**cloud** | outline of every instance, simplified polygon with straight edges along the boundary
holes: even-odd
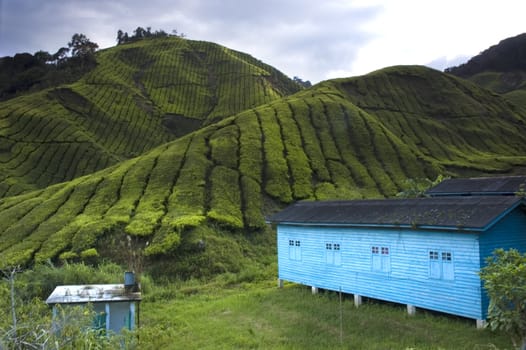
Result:
[[[376,15],[379,7],[352,6],[353,1],[327,0],[322,2],[310,0],[273,0],[261,1],[221,0],[195,1],[151,0],[145,5],[144,1],[132,0],[122,1],[71,0],[66,2],[58,0],[35,1],[31,0],[19,0],[3,2],[0,26],[0,56],[11,55],[17,52],[34,52],[41,49],[52,52],[65,45],[74,33],[83,33],[102,48],[114,45],[117,29],[131,32],[138,26],[160,29],[170,32],[174,29],[186,33],[189,39],[212,41],[250,54],[276,67],[291,76],[296,75],[315,81],[329,78],[327,71],[348,67],[359,47],[369,40],[368,36],[360,30],[361,26]]]
[[[170,32],[175,29],[186,34],[189,39],[211,41],[250,54],[290,75],[314,82],[330,78],[364,74],[377,69],[396,64],[430,64],[434,67],[441,67],[455,57],[470,57],[508,37],[521,33],[526,3],[512,0],[501,0],[497,2],[460,2],[456,0],[427,1],[411,0],[221,0],[114,0],[110,1],[98,0],[0,0],[0,56],[12,55],[18,52],[34,52],[41,49],[53,52],[66,45],[74,33],[82,33],[103,48],[115,45],[117,30],[132,32],[138,26],[160,29]]]

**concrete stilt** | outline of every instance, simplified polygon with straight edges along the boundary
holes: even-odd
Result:
[[[284,284],[284,281],[282,279],[278,278],[278,288],[283,288]]]
[[[416,314],[416,307],[413,305],[407,304],[407,311],[410,316],[412,316]]]
[[[362,296],[360,295],[354,294],[354,303],[355,307],[359,307],[362,303]]]
[[[318,288],[314,286],[312,286],[311,289],[312,290],[312,294],[318,294]]]
[[[479,329],[484,329],[487,325],[487,324],[486,320],[477,319],[476,322],[476,328]]]

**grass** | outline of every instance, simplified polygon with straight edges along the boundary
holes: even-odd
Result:
[[[354,305],[352,296],[323,290],[313,296],[309,287],[286,282],[283,288],[278,288],[275,279],[276,261],[270,250],[260,248],[258,263],[254,259],[236,272],[220,273],[211,278],[182,280],[166,274],[158,280],[146,274],[140,276],[143,300],[139,312],[140,326],[136,331],[138,342],[137,348],[144,349],[384,349],[512,349],[512,343],[504,333],[476,329],[474,320],[418,309],[416,315],[409,316],[404,305],[395,304],[364,298],[364,303],[358,308]],[[58,268],[47,263],[19,273],[15,279],[15,295],[18,320],[25,325],[36,328],[49,321],[51,312],[43,301],[57,285],[111,283],[122,280],[123,268],[110,262],[95,266],[80,264],[66,264]],[[0,340],[11,323],[8,279],[1,279],[0,287]]]
[[[153,300],[146,299],[141,306],[141,329],[140,334],[141,348],[148,349],[162,348],[171,349],[372,349],[505,349],[511,347],[510,341],[502,334],[492,332],[488,329],[476,330],[475,321],[418,310],[416,316],[408,316],[403,305],[392,304],[371,300],[367,301],[358,308],[354,306],[351,295],[343,295],[341,302],[338,292],[322,292],[314,296],[308,287],[287,283],[283,289],[278,289],[270,278],[255,283],[235,281],[233,285],[221,286],[226,283],[190,283],[160,288],[171,291],[170,298]]]

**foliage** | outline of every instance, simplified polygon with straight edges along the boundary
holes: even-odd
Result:
[[[427,178],[423,179],[415,179],[411,178],[405,180],[404,184],[404,188],[402,192],[397,193],[397,197],[404,198],[415,198],[426,197],[426,191],[436,186],[443,181],[449,178],[439,174],[434,181]]]
[[[517,249],[511,249],[506,251],[502,249],[496,249],[492,257],[488,257],[486,261],[487,265],[481,270],[480,275],[484,282],[484,287],[488,294],[490,301],[488,312],[489,325],[494,330],[502,330],[508,334],[517,348],[526,349],[526,254],[521,254]]]
[[[62,48],[56,53],[52,55],[44,51],[39,51],[32,55],[28,53],[15,54],[12,58],[8,56],[0,58],[0,101],[7,100],[29,92],[35,92],[52,87],[75,82],[95,67],[95,61],[92,55],[88,55],[71,57],[66,56],[70,49]]]
[[[181,38],[185,37],[185,33],[178,34],[177,30],[173,30],[171,35],[169,34],[162,29],[152,32],[151,27],[144,28],[139,26],[133,31],[134,35],[130,35],[126,32],[119,29],[117,33],[117,45],[128,43],[148,38],[164,38],[172,35],[181,37]]]
[[[522,34],[505,39],[501,41],[496,45],[492,46],[469,60],[468,62],[459,66],[447,68],[445,72],[464,77],[470,76],[484,71],[501,72],[520,70],[526,70],[526,51],[525,47],[526,39],[526,34]]]
[[[308,80],[305,81],[300,78],[296,76],[294,76],[293,79],[294,81],[304,88],[308,88],[312,87],[312,83]]]
[[[90,40],[84,34],[80,34],[77,33],[72,36],[71,40],[68,44],[68,46],[71,50],[72,56],[77,57],[82,57],[90,55],[93,55],[98,48],[98,44],[95,43]]]

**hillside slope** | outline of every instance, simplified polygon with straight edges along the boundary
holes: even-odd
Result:
[[[22,96],[0,103],[0,197],[14,195],[33,189],[41,188],[88,174],[142,153],[154,147],[184,135],[210,123],[298,91],[298,85],[278,71],[246,54],[231,50],[216,44],[172,37],[143,40],[100,51],[96,55],[97,67],[75,83]]]
[[[328,81],[293,95],[245,111],[158,147],[141,156],[73,181],[0,201],[0,250],[3,264],[20,264],[58,258],[87,257],[98,254],[114,259],[126,235],[134,238],[150,258],[173,262],[176,270],[189,266],[188,259],[201,259],[208,264],[226,254],[242,231],[248,236],[265,228],[264,216],[292,201],[307,199],[383,197],[396,195],[407,178],[433,178],[439,174],[473,174],[511,172],[526,164],[526,116],[518,113],[502,98],[463,80],[423,67],[392,67],[361,77]],[[250,252],[236,252],[241,256]]]
[[[411,66],[400,66],[383,69],[363,77],[333,81],[346,93],[346,97],[360,108],[378,117],[382,124],[413,149],[417,149],[427,158],[441,166],[445,172],[458,176],[467,176],[490,172],[512,172],[515,166],[523,163],[526,139],[523,134],[526,111],[511,102],[503,96],[495,94],[475,84],[428,68]]]
[[[505,39],[485,50],[465,63],[458,66],[446,69],[446,72],[469,80],[485,88],[503,95],[508,99],[518,106],[526,110],[526,32],[519,35]]]

